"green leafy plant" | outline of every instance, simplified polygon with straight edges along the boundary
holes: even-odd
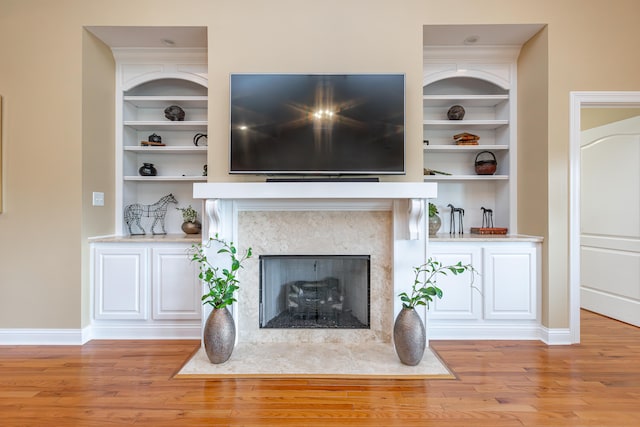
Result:
[[[429,202],[429,217],[432,217],[438,214],[439,212],[435,204]]]
[[[199,278],[207,284],[208,292],[203,295],[201,299],[202,303],[211,305],[214,309],[218,309],[226,307],[236,301],[234,294],[239,289],[237,275],[239,269],[243,267],[243,262],[252,256],[252,249],[248,248],[240,257],[236,248],[232,242],[227,242],[217,236],[214,238],[210,238],[206,245],[201,243],[192,245],[190,252],[191,260],[198,263],[200,271]],[[220,246],[217,252],[219,254],[228,254],[230,257],[230,263],[229,268],[222,268],[211,264],[207,258],[206,251],[212,244],[216,244]]]
[[[178,210],[182,212],[183,220],[185,222],[190,222],[194,223],[197,221],[198,213],[190,204],[187,208],[175,208]]]
[[[472,286],[477,270],[470,264],[463,265],[461,261],[453,265],[444,265],[440,262],[432,258],[428,258],[425,264],[413,268],[415,275],[414,283],[410,294],[403,292],[399,294],[401,300],[404,308],[414,308],[419,305],[427,306],[429,309],[429,303],[433,301],[434,297],[442,298],[443,292],[436,284],[439,275],[446,275],[449,273],[456,275],[469,271],[472,275],[471,282]]]

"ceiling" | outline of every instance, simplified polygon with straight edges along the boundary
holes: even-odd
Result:
[[[428,46],[461,46],[465,45],[492,46],[521,46],[544,27],[544,24],[492,24],[490,25],[427,25],[423,26],[423,45]]]
[[[184,48],[207,48],[207,27],[196,27],[192,26],[186,27],[162,27],[118,26],[89,26],[85,28],[92,33],[110,47],[115,48],[133,47],[140,48],[165,48],[169,47]]]

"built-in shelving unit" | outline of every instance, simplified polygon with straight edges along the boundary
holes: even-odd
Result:
[[[199,295],[201,288],[197,267],[187,255],[190,246],[202,240],[201,235],[185,234],[181,228],[183,217],[176,208],[191,205],[201,214],[202,202],[193,198],[193,183],[206,181],[205,168],[207,161],[206,138],[197,138],[198,146],[193,142],[197,134],[207,134],[208,106],[207,49],[112,48],[115,60],[115,218],[115,232],[113,236],[102,236],[91,240],[91,273],[92,288],[91,333],[93,339],[166,338],[197,338],[201,336],[201,305]],[[153,205],[167,194],[172,194],[179,204],[169,203],[164,212],[164,235],[160,226],[152,228],[156,215],[144,205]],[[138,227],[131,227],[135,235],[130,235],[124,219],[125,207],[134,204],[142,205],[130,211],[129,218],[139,215],[146,234],[142,235]],[[173,121],[165,116],[165,109],[173,105],[181,107],[185,113],[184,121]],[[145,163],[152,163],[157,171],[157,176],[141,176],[139,169]],[[142,145],[153,134],[160,135],[162,146]],[[140,34],[149,30],[140,28]]]
[[[128,205],[136,203],[150,205],[156,202],[163,196],[170,193],[178,200],[178,205],[171,205],[166,212],[165,227],[168,233],[182,233],[180,227],[182,222],[180,214],[175,208],[191,205],[197,210],[201,210],[200,203],[195,201],[192,195],[193,183],[206,181],[207,148],[206,139],[201,138],[197,147],[193,141],[197,134],[207,134],[208,114],[207,64],[206,51],[199,49],[147,49],[114,49],[117,67],[117,86],[116,101],[119,108],[117,112],[116,195],[116,229],[118,234],[126,235],[128,231],[123,219],[123,210]],[[165,117],[164,109],[173,105],[181,107],[186,114],[183,121],[172,121]],[[139,170],[143,163],[152,163],[157,171],[157,176],[141,176]],[[143,146],[142,141],[149,141],[151,134],[159,135],[164,146]]]
[[[464,226],[466,233],[470,227],[479,227],[482,223],[482,207],[492,209],[494,213],[494,223],[496,227],[506,227],[515,234],[516,142],[515,86],[517,49],[507,48],[483,49],[462,47],[424,47],[423,110],[424,169],[446,173],[425,174],[424,181],[439,182],[439,197],[434,201],[444,222],[441,231],[449,231],[449,204],[465,209]],[[475,169],[475,160],[491,158],[491,153],[497,161],[497,169],[494,175],[477,175]],[[453,136],[465,132],[479,136],[478,145],[457,145]],[[454,104],[464,107],[465,115],[461,120],[449,120],[446,113]]]

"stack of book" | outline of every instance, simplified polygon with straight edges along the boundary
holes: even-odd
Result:
[[[455,141],[457,145],[476,145],[480,144],[478,142],[480,138],[479,136],[466,132],[458,134],[457,134],[452,137]]]
[[[167,145],[161,142],[143,141],[141,141],[141,146],[164,146]]]

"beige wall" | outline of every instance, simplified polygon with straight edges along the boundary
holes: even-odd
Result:
[[[518,85],[517,89],[518,101],[518,133],[517,137],[518,179],[517,188],[518,232],[524,234],[544,236],[543,249],[543,257],[547,252],[548,240],[547,236],[548,220],[548,185],[547,181],[548,171],[548,110],[549,98],[547,89],[548,85],[548,28],[544,28],[523,46],[518,61]],[[548,324],[549,319],[548,304],[548,276],[544,270],[542,280],[543,289],[542,296],[543,304],[542,315],[544,324]]]
[[[104,175],[113,173],[97,161],[105,147],[94,146],[96,138],[111,144],[105,136],[113,118],[99,119],[110,106],[99,105],[100,92],[112,90],[114,82],[99,82],[111,67],[102,47],[84,33],[83,25],[195,25],[208,27],[210,89],[210,180],[226,180],[228,102],[228,73],[237,71],[404,72],[407,77],[407,180],[421,180],[421,124],[422,24],[504,23],[541,23],[549,25],[541,40],[534,41],[522,60],[523,70],[530,79],[546,78],[549,83],[520,83],[523,91],[546,90],[528,109],[537,113],[520,119],[524,129],[536,129],[535,139],[522,135],[524,152],[536,153],[541,165],[522,165],[522,188],[530,199],[519,203],[521,231],[530,230],[545,236],[545,296],[543,300],[546,327],[568,327],[568,184],[569,92],[573,90],[638,90],[636,42],[640,37],[640,27],[635,24],[640,7],[636,0],[535,0],[515,2],[511,0],[459,0],[455,3],[432,0],[326,0],[322,2],[307,0],[184,0],[180,2],[160,0],[93,2],[70,0],[63,3],[44,0],[0,0],[0,94],[3,98],[4,211],[0,216],[0,328],[79,328],[86,324],[87,236],[113,228],[112,219],[88,204],[94,186],[109,185]],[[545,44],[549,54],[544,66],[532,62]]]
[[[115,122],[114,118],[115,104],[115,63],[111,50],[88,31],[83,31],[82,80],[82,248],[81,310],[82,326],[90,324],[90,291],[89,264],[90,260],[89,245],[85,237],[111,235],[115,233],[115,219],[114,215],[115,201],[115,151],[114,147],[115,135]],[[94,191],[104,192],[105,202],[103,207],[92,206]]]
[[[640,115],[640,108],[582,108],[580,113],[581,117],[580,126],[581,124],[581,130],[585,130],[633,117]]]

